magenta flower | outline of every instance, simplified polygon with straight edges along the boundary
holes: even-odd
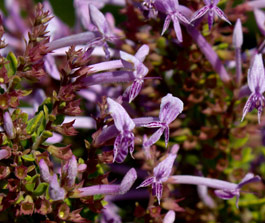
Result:
[[[149,52],[149,48],[148,45],[143,45],[143,46],[139,48],[139,49],[134,56],[122,51],[120,53],[120,57],[121,57],[124,68],[128,69],[133,71],[133,75],[135,76],[135,80],[134,80],[132,85],[126,89],[125,95],[129,97],[129,103],[138,95],[142,87],[144,81],[144,77],[146,76],[148,72],[148,68],[142,63]]]
[[[179,42],[181,42],[183,41],[181,29],[179,20],[185,24],[190,24],[189,20],[181,13],[179,9],[179,5],[178,0],[156,0],[154,3],[155,6],[157,10],[162,12],[166,14],[167,15],[164,23],[163,30],[161,35],[163,35],[168,28],[172,19],[173,23],[173,24],[176,35]]]
[[[248,71],[248,84],[250,91],[251,89],[251,94],[248,99],[245,105],[243,110],[242,121],[247,113],[251,111],[255,108],[258,110],[258,121],[260,124],[260,119],[262,111],[265,101],[263,94],[265,90],[265,78],[264,67],[261,54],[257,54],[254,59],[253,63]]]
[[[109,107],[109,111],[114,120],[115,127],[116,127],[119,132],[119,134],[116,138],[114,144],[114,157],[113,162],[116,162],[115,161],[119,163],[123,162],[127,155],[129,150],[132,157],[132,154],[134,150],[134,135],[132,131],[134,129],[135,125],[133,121],[129,116],[126,111],[121,105],[110,98],[107,98],[108,105]]]
[[[146,187],[150,185],[152,185],[152,195],[157,197],[158,201],[159,205],[160,204],[160,200],[162,196],[163,188],[162,182],[166,182],[171,173],[174,162],[176,158],[179,147],[178,145],[174,145],[171,151],[171,153],[169,153],[166,159],[165,159],[156,166],[153,171],[154,175],[153,177],[150,177],[143,181],[137,188],[137,189],[141,187]]]
[[[208,11],[208,21],[209,31],[212,27],[213,23],[215,14],[225,21],[231,25],[230,21],[228,19],[224,13],[217,5],[219,2],[219,0],[204,0],[205,6],[202,8],[196,11],[193,15],[190,22],[192,22],[191,23],[205,15]]]
[[[144,127],[153,128],[160,128],[144,143],[144,147],[148,147],[152,145],[159,140],[162,134],[165,133],[165,144],[167,148],[167,146],[169,139],[169,125],[183,110],[183,102],[178,98],[171,95],[173,94],[167,94],[164,98],[163,96],[160,107],[159,121],[154,121],[147,124],[143,125]]]

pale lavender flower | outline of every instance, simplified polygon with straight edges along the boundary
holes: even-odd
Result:
[[[105,17],[94,5],[90,4],[89,7],[89,13],[92,24],[94,25],[101,34],[101,38],[96,42],[93,44],[103,46],[104,51],[106,55],[106,58],[110,58],[110,54],[108,44],[107,46],[107,41],[112,41],[117,38],[113,33]]]
[[[143,148],[146,159],[149,159],[147,160],[151,159],[152,155],[151,157],[150,146],[144,146],[146,141],[148,140],[147,135],[146,137],[146,133],[143,137]]]
[[[241,20],[238,18],[234,28],[233,35],[233,44],[235,49],[236,59],[236,81],[239,85],[240,84],[242,76],[242,70],[241,53],[241,47],[243,43],[243,36]]]
[[[260,31],[263,35],[264,37],[265,35],[265,12],[262,10],[256,8],[255,10],[254,8],[254,13],[257,25]]]
[[[15,133],[12,119],[8,111],[6,111],[3,116],[4,125],[4,129],[7,135],[10,139],[13,139],[15,137]]]
[[[163,220],[163,223],[174,223],[175,219],[175,211],[171,210],[169,211],[168,211]]]
[[[70,160],[69,159],[63,167],[62,170],[62,175],[66,177],[66,184],[68,187],[72,187],[75,183],[75,180],[77,176],[78,170],[78,166],[77,161],[75,156],[73,155]]]
[[[260,119],[262,111],[265,101],[263,94],[265,90],[265,78],[264,67],[263,63],[262,56],[261,54],[257,54],[254,59],[253,63],[248,71],[248,84],[250,91],[251,89],[251,94],[248,99],[245,105],[243,110],[242,121],[247,113],[251,111],[255,108],[258,110],[258,121],[260,124]]]
[[[138,95],[142,87],[144,81],[144,77],[146,76],[148,72],[148,68],[143,64],[143,62],[145,58],[148,54],[149,53],[149,49],[148,45],[142,45],[138,50],[134,56],[122,51],[120,53],[120,57],[121,57],[124,68],[126,68],[133,71],[133,75],[135,76],[135,80],[134,80],[132,85],[126,89],[125,95],[128,95],[129,99],[129,103]]]
[[[5,159],[7,159],[11,154],[11,152],[6,149],[0,149],[0,160]]]
[[[40,173],[41,177],[45,182],[50,183],[50,181],[52,177],[49,171],[49,168],[45,161],[42,158],[39,163],[39,165]]]
[[[209,30],[211,30],[213,24],[214,18],[215,15],[219,16],[222,19],[231,25],[230,21],[228,19],[224,13],[217,5],[219,2],[219,0],[204,0],[204,2],[206,5],[202,8],[196,11],[193,15],[191,19],[191,23],[205,15],[207,12],[208,14],[208,22]]]
[[[208,190],[207,186],[203,185],[198,185],[197,187],[197,191],[200,198],[207,207],[212,208],[212,209],[216,207],[216,205],[214,201],[210,195],[208,194]]]
[[[134,150],[134,135],[132,131],[134,129],[135,125],[132,119],[131,119],[126,111],[121,105],[110,98],[107,98],[108,105],[109,107],[109,111],[114,120],[115,127],[116,127],[119,132],[119,134],[116,138],[114,144],[114,157],[113,162],[116,162],[115,161],[119,163],[123,162],[127,155],[129,150],[132,157],[132,154]]]
[[[134,168],[131,168],[126,174],[123,179],[120,185],[97,185],[81,188],[75,190],[71,196],[73,198],[77,198],[95,195],[97,194],[112,195],[124,194],[128,191],[129,191],[132,186],[137,178],[137,174]]]
[[[237,198],[236,205],[238,208],[238,201],[242,187],[247,184],[261,181],[261,178],[258,176],[254,176],[254,174],[252,173],[248,173],[239,184],[232,183],[225,181],[203,177],[184,175],[179,175],[171,176],[168,181],[169,183],[180,184],[184,184],[203,185],[212,188],[217,189],[214,191],[216,195],[222,199],[226,200],[235,197]]]
[[[167,146],[169,139],[169,125],[183,110],[183,102],[178,98],[171,95],[173,94],[167,94],[164,98],[163,96],[160,107],[159,121],[156,121],[143,125],[144,127],[153,128],[160,128],[144,143],[144,147],[147,147],[152,145],[159,140],[162,134],[164,133],[165,135],[165,144],[167,148]]]
[[[174,28],[178,41],[181,42],[183,41],[181,29],[179,20],[185,24],[190,24],[189,20],[181,13],[179,9],[179,5],[178,0],[156,0],[154,3],[155,6],[157,10],[162,12],[166,14],[167,15],[165,20],[161,36],[162,35],[163,35],[168,28],[171,21],[172,19]]]
[[[162,182],[166,182],[171,173],[174,162],[177,156],[177,154],[179,147],[178,145],[174,145],[171,151],[166,158],[155,167],[153,171],[154,175],[153,177],[150,177],[143,181],[137,188],[137,189],[141,187],[146,187],[150,185],[152,185],[152,195],[157,197],[158,201],[159,205],[160,204],[160,200],[162,196],[163,188]]]
[[[122,223],[121,218],[117,213],[118,211],[118,207],[111,202],[112,201],[107,201],[108,203],[102,210],[101,216],[100,219],[100,223]]]
[[[55,174],[51,177],[49,187],[49,195],[52,200],[56,201],[60,200],[64,200],[66,194],[64,188],[61,188],[59,184],[58,179],[56,174]]]

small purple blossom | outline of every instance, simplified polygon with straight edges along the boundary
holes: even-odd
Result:
[[[192,22],[191,23],[205,15],[208,11],[208,22],[209,30],[211,30],[213,23],[215,14],[219,16],[222,19],[231,25],[230,21],[228,19],[224,13],[217,5],[219,2],[219,0],[204,0],[204,2],[206,5],[202,8],[196,11],[193,15],[190,22]]]
[[[117,38],[113,35],[113,34],[109,25],[104,15],[92,4],[90,4],[89,7],[89,13],[92,24],[94,25],[101,34],[102,37],[101,37],[99,41],[97,41],[96,45],[100,45],[103,46],[103,49],[106,55],[106,58],[110,58],[110,54],[108,45],[107,45],[106,41],[111,41]]]
[[[110,98],[107,98],[108,105],[109,107],[109,111],[114,120],[115,127],[116,127],[119,132],[119,134],[116,138],[114,144],[114,157],[113,162],[116,162],[115,161],[119,163],[123,162],[127,155],[129,150],[132,157],[132,154],[134,150],[134,135],[132,131],[134,129],[135,125],[133,121],[129,116],[126,111],[121,105]]]
[[[248,99],[245,105],[243,110],[242,121],[247,113],[251,111],[255,108],[258,110],[258,121],[260,124],[260,120],[262,111],[265,101],[263,94],[265,90],[265,78],[264,67],[261,54],[257,54],[254,59],[253,63],[248,71],[248,84],[250,91],[251,89],[251,94]]]
[[[65,175],[66,179],[66,183],[68,187],[72,187],[75,183],[75,180],[77,176],[78,171],[78,167],[76,157],[73,155],[70,160],[69,159],[63,167],[62,170],[62,174]]]
[[[132,186],[137,178],[137,174],[134,168],[131,168],[126,174],[123,179],[120,185],[97,185],[81,188],[75,190],[71,197],[76,198],[84,197],[98,194],[111,195],[115,195],[128,193],[126,192],[129,191]]]
[[[215,192],[216,196],[220,197],[220,198],[225,200],[230,199],[236,196],[237,198],[236,205],[238,208],[238,200],[240,195],[241,189],[243,186],[249,183],[258,182],[262,179],[258,176],[254,176],[254,174],[252,173],[248,173],[239,184],[232,183],[220,180],[203,177],[184,175],[179,175],[171,176],[168,181],[169,183],[180,184],[186,184],[201,185],[216,189],[214,192]]]
[[[141,187],[146,187],[150,185],[152,185],[152,195],[157,197],[158,201],[159,205],[160,204],[160,200],[162,196],[163,188],[162,182],[166,182],[171,173],[174,162],[176,158],[179,147],[178,145],[174,145],[171,151],[166,158],[155,167],[153,171],[154,175],[153,177],[150,177],[143,181],[137,188],[137,189]]]
[[[179,42],[181,42],[183,41],[181,29],[179,20],[185,24],[190,24],[189,20],[181,13],[179,9],[179,5],[178,0],[156,0],[154,3],[155,6],[157,10],[162,12],[166,14],[167,15],[164,23],[163,30],[161,35],[163,35],[168,28],[172,19],[173,23],[173,24],[176,35]]]
[[[12,119],[8,111],[6,111],[3,116],[4,124],[4,129],[6,133],[10,139],[13,139],[15,136],[14,128]]]
[[[41,177],[45,182],[49,183],[50,181],[52,176],[51,175],[49,171],[49,168],[45,161],[42,158],[39,163],[40,173]]]
[[[183,102],[178,98],[171,95],[173,94],[167,94],[164,98],[163,96],[160,107],[159,121],[156,121],[143,125],[144,127],[153,128],[160,128],[144,143],[144,147],[147,147],[152,145],[159,140],[162,134],[165,133],[165,144],[167,148],[167,146],[169,139],[169,125],[183,110]]]
[[[49,190],[49,195],[51,199],[55,201],[62,200],[64,199],[66,194],[64,188],[61,188],[59,184],[58,179],[56,174],[55,174],[51,177],[50,181]]]
[[[241,189],[244,185],[255,182],[257,182],[261,181],[261,178],[258,176],[254,176],[254,174],[252,173],[248,173],[241,181],[237,186],[235,189],[229,190],[226,189],[222,190],[216,190],[214,191],[216,196],[218,196],[220,198],[225,200],[230,199],[236,196],[236,205],[238,208],[238,203]]]
[[[139,49],[134,56],[122,51],[120,53],[120,57],[121,57],[124,68],[128,69],[133,71],[133,75],[135,76],[135,80],[134,80],[132,85],[126,89],[125,95],[129,97],[129,103],[131,103],[134,98],[138,95],[142,87],[144,81],[144,77],[146,76],[148,72],[148,68],[143,64],[143,62],[145,58],[148,54],[149,53],[149,49],[148,45],[144,45],[139,48]]]

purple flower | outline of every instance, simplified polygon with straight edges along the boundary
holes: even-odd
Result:
[[[150,122],[150,123],[143,125],[144,127],[153,128],[160,128],[144,143],[144,147],[147,147],[152,145],[159,140],[162,134],[165,133],[165,145],[167,146],[169,139],[169,125],[183,110],[183,102],[178,98],[171,95],[173,94],[167,94],[164,98],[163,96],[160,107],[159,121]]]
[[[55,201],[62,200],[65,198],[65,191],[64,189],[60,187],[57,177],[57,175],[55,174],[51,177],[50,181],[49,190],[49,195],[51,199]]]
[[[149,48],[148,45],[142,45],[144,46],[140,47],[135,56],[129,54],[125,52],[121,51],[120,54],[124,68],[128,69],[133,71],[133,75],[135,76],[135,79],[132,85],[126,89],[125,95],[128,95],[129,99],[129,103],[138,95],[142,87],[144,81],[144,77],[146,76],[148,72],[148,68],[142,63],[149,52]]]
[[[116,138],[114,144],[114,157],[113,162],[116,162],[115,161],[119,163],[123,162],[127,155],[129,149],[131,155],[131,157],[134,150],[134,135],[132,131],[134,129],[135,125],[133,121],[129,116],[125,110],[121,105],[110,98],[107,98],[108,105],[109,107],[109,111],[114,120],[115,127],[116,127],[119,132],[119,134]]]
[[[92,4],[90,4],[89,7],[89,11],[90,17],[92,24],[96,26],[97,30],[100,32],[102,37],[100,39],[96,44],[97,45],[102,45],[107,58],[111,57],[110,56],[109,48],[106,42],[107,41],[111,41],[115,39],[116,38],[113,34],[109,25],[106,19],[102,13]]]
[[[171,176],[168,181],[169,183],[180,184],[186,184],[201,185],[217,189],[216,191],[215,189],[215,194],[219,197],[226,200],[229,199],[233,198],[235,196],[237,197],[237,201],[236,204],[238,208],[238,201],[240,194],[241,188],[248,183],[257,182],[261,181],[261,178],[258,176],[254,176],[254,174],[250,173],[248,173],[239,184],[232,183],[220,180],[203,177],[184,175],[179,175]]]
[[[137,174],[134,168],[131,168],[126,174],[123,179],[120,185],[97,185],[81,188],[75,190],[71,196],[73,198],[77,198],[95,195],[98,194],[113,195],[124,194],[128,191],[129,191],[132,186],[137,178]]]
[[[42,158],[39,163],[40,173],[41,177],[45,182],[50,183],[50,181],[52,177],[49,171],[49,168],[45,161]]]
[[[10,139],[13,139],[15,136],[14,128],[12,119],[8,111],[6,111],[3,116],[4,125],[4,129],[6,133]]]
[[[77,176],[78,171],[78,167],[76,157],[73,155],[70,160],[69,159],[63,167],[62,170],[62,175],[66,177],[66,185],[69,187],[71,187],[75,184],[75,180]]]
[[[219,0],[204,0],[204,2],[206,5],[202,8],[196,11],[193,15],[191,19],[191,23],[205,15],[208,11],[208,21],[209,31],[212,27],[215,14],[219,16],[222,19],[231,25],[230,21],[228,19],[224,13],[217,5],[219,2]]]
[[[265,103],[263,94],[265,90],[265,78],[264,67],[261,54],[257,54],[254,59],[253,63],[248,71],[248,84],[250,91],[251,89],[251,94],[248,99],[245,105],[243,110],[242,121],[247,113],[251,111],[255,108],[258,110],[258,121],[260,124],[260,118],[264,104]]]
[[[137,188],[144,187],[151,185],[152,185],[152,195],[157,197],[158,201],[159,205],[160,204],[160,200],[162,196],[163,188],[163,187],[162,183],[166,181],[167,181],[168,177],[169,177],[172,170],[173,165],[176,158],[179,147],[180,146],[176,145],[172,147],[171,153],[169,153],[166,159],[165,159],[156,166],[153,171],[154,175],[153,177],[150,177],[143,181]]]
[[[236,205],[238,208],[238,204],[240,193],[241,188],[245,185],[249,183],[256,182],[262,181],[260,180],[262,179],[258,176],[254,176],[254,174],[252,173],[248,173],[241,181],[236,187],[236,188],[230,190],[226,189],[216,190],[214,191],[216,196],[218,196],[220,198],[225,200],[230,199],[236,196]]]
[[[178,0],[156,0],[154,3],[154,4],[158,11],[160,11],[166,14],[167,15],[164,23],[163,30],[161,35],[165,34],[164,33],[168,28],[171,21],[172,19],[174,28],[178,41],[181,42],[183,41],[181,29],[180,25],[179,20],[184,23],[186,24],[190,24],[190,23],[186,17],[179,11],[179,5]]]
[[[144,0],[142,3],[143,9],[148,11],[148,18],[155,18],[157,16],[158,12],[155,7],[154,2],[157,0]]]

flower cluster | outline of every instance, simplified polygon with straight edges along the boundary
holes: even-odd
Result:
[[[264,123],[262,119],[262,111],[265,104],[265,73],[264,64],[265,42],[265,17],[263,0],[249,1],[245,3],[215,0],[191,1],[165,0],[97,0],[74,0],[73,4],[66,1],[64,8],[56,2],[45,0],[37,4],[32,0],[7,0],[0,4],[0,210],[1,222],[97,222],[101,223],[142,222],[172,223],[176,221],[185,222],[217,222],[226,217],[233,222],[240,221],[239,211],[243,210],[250,222],[264,222],[264,185],[261,181],[265,176],[264,159]],[[254,13],[256,24],[248,22],[249,11]],[[197,186],[198,197],[192,186],[182,186],[182,184]],[[208,16],[208,24],[202,23],[204,16]],[[236,199],[223,204],[219,198],[225,200]],[[226,22],[214,22],[217,17]],[[244,107],[244,98],[249,95]]]

